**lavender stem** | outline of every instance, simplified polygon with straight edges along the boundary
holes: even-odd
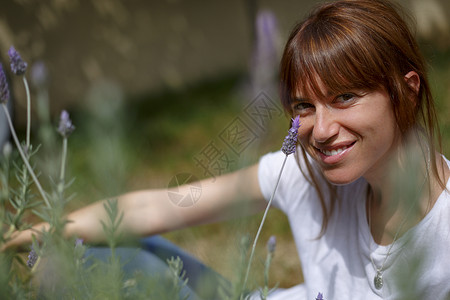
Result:
[[[60,178],[58,186],[58,192],[59,192],[61,196],[64,189],[65,173],[65,167],[67,152],[67,137],[63,137],[63,145],[61,163]]]
[[[30,148],[31,124],[31,100],[29,88],[28,83],[25,76],[23,76],[23,81],[26,93],[27,101],[27,122],[26,141],[26,148],[28,152]]]
[[[268,213],[268,211],[270,207],[281,178],[282,172],[286,163],[288,155],[285,155],[284,161],[283,162],[277,179],[276,184],[270,199],[268,202],[266,207],[259,227],[253,243],[251,253],[250,255],[246,273],[242,290],[245,290],[246,285],[248,280],[249,272],[250,274],[251,265],[255,251],[256,245],[264,223]]]
[[[51,208],[51,206],[45,194],[45,193],[36,176],[28,161],[28,160],[23,151],[19,141],[10,117],[9,112],[5,103],[2,103],[3,108],[8,121],[9,126],[11,131],[11,134],[17,147],[20,154],[24,163],[26,166],[43,199],[48,208]]]

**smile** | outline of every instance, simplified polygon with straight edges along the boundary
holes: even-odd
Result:
[[[349,148],[349,146],[345,146],[337,149],[329,150],[319,149],[320,152],[327,156],[333,156],[338,154],[342,152],[348,148]]]
[[[333,165],[340,162],[346,157],[353,147],[355,145],[356,141],[349,144],[346,143],[345,145],[341,144],[342,145],[335,145],[335,148],[329,147],[327,148],[329,149],[322,149],[316,148],[319,157],[322,162],[328,165]]]

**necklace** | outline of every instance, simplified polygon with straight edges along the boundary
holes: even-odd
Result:
[[[374,285],[377,290],[380,290],[383,286],[383,272],[384,266],[396,241],[401,229],[406,222],[408,216],[412,206],[411,206],[405,218],[402,223],[397,230],[396,234],[394,236],[393,241],[389,247],[385,258],[384,259],[380,268],[378,268],[375,264],[371,255],[370,256],[371,261],[372,265],[376,272],[376,274],[374,277]],[[370,203],[369,206],[369,230],[371,230],[372,226],[371,227],[370,207]]]
[[[383,286],[383,278],[384,266],[396,241],[401,229],[404,225],[408,219],[408,217],[414,205],[411,205],[408,210],[408,211],[405,216],[404,219],[397,230],[394,236],[393,241],[389,247],[386,256],[383,261],[379,269],[375,264],[371,255],[369,255],[373,267],[376,272],[376,274],[373,279],[374,285],[377,290],[380,290]],[[372,227],[371,222],[371,203],[373,199],[373,197],[372,196],[369,202],[368,215],[369,230],[370,232]],[[420,194],[426,181],[427,177],[428,176],[425,176],[424,181],[419,191],[419,195]]]

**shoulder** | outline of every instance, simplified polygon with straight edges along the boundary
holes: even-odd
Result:
[[[272,195],[275,188],[277,189],[274,198],[274,205],[286,212],[290,206],[295,205],[302,199],[310,199],[312,195],[316,194],[310,180],[302,171],[307,168],[304,168],[305,162],[301,155],[297,157],[293,154],[287,156],[279,150],[262,156],[259,162],[258,178],[262,194],[266,200],[269,200]]]
[[[299,177],[303,177],[300,168],[299,162],[294,155],[286,155],[280,151],[275,152],[271,152],[266,154],[260,158],[259,163],[258,175],[261,184],[265,184],[272,183],[271,185],[275,184],[280,176],[280,182],[290,182],[295,181],[299,179]]]

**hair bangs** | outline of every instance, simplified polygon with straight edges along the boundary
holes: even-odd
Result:
[[[328,19],[326,22],[319,22],[312,24],[300,24],[301,28],[291,39],[285,56],[290,57],[289,70],[282,70],[282,81],[284,92],[282,90],[283,104],[286,110],[290,112],[292,100],[300,96],[304,98],[319,97],[325,97],[329,94],[337,94],[354,90],[374,90],[385,85],[386,62],[378,55],[377,44],[369,42],[363,31],[356,28],[350,28],[344,23]]]

